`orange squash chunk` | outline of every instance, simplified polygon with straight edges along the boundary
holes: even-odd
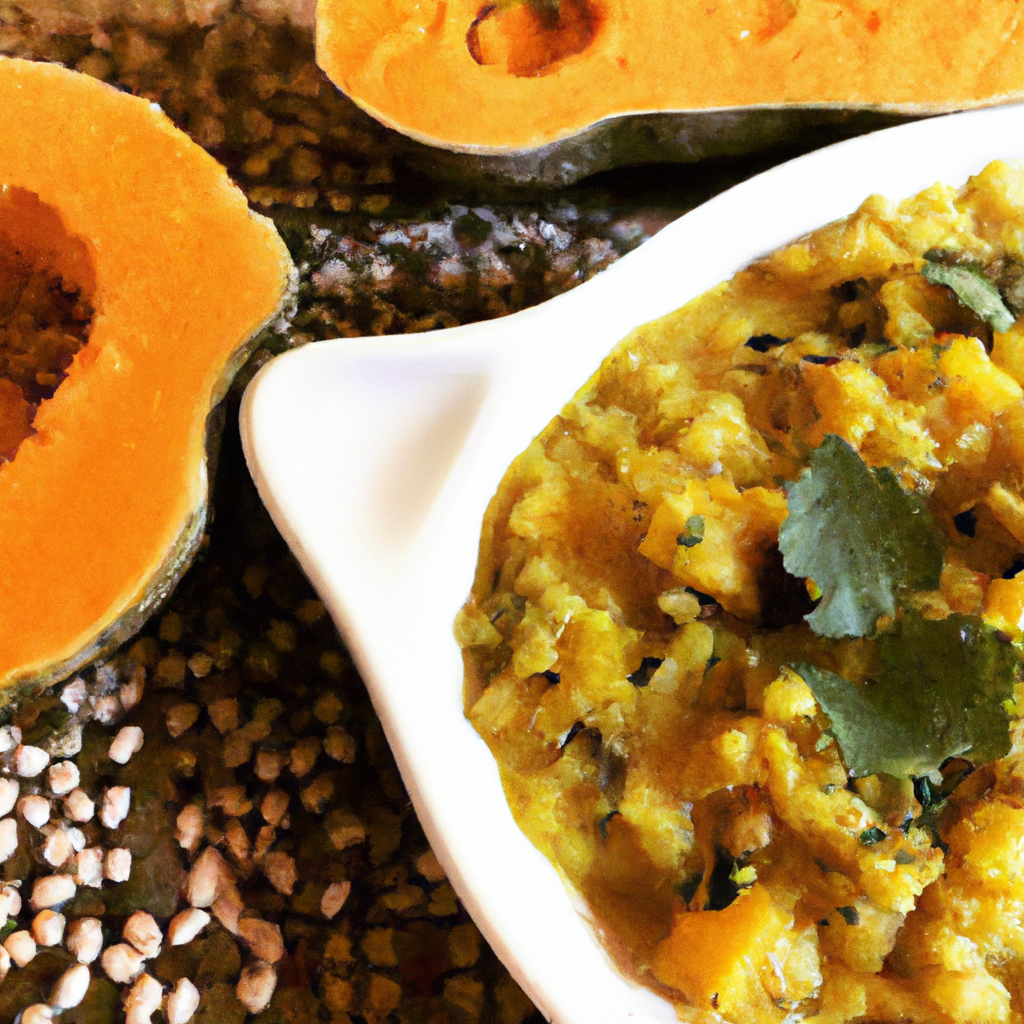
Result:
[[[94,309],[87,343],[73,355],[64,380],[43,370],[39,381],[59,387],[40,401],[29,427],[9,386],[0,386],[0,455],[10,446],[13,459],[0,466],[0,687],[54,681],[130,635],[176,583],[195,550],[205,525],[207,418],[245,355],[249,339],[278,312],[294,272],[285,248],[271,223],[249,212],[245,199],[214,160],[172,125],[156,106],[55,65],[0,58],[0,253],[14,254],[20,266],[55,274]]]
[[[654,112],[707,111],[713,124],[721,108],[820,104],[839,108],[871,106],[907,114],[953,110],[1020,98],[1024,91],[1024,24],[1014,0],[948,0],[940,9],[926,0],[885,0],[867,5],[846,0],[731,0],[727,3],[702,0],[444,0],[319,0],[317,11],[317,61],[331,79],[359,105],[390,126],[429,144],[475,153],[514,153],[541,147],[576,134],[608,117]]]

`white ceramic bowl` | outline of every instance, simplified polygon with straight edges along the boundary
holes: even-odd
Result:
[[[456,890],[489,942],[542,1012],[559,1024],[667,1024],[678,1019],[669,1003],[617,975],[557,874],[512,822],[492,756],[463,715],[461,661],[451,624],[471,585],[483,512],[507,466],[587,379],[613,344],[634,326],[677,308],[758,256],[857,207],[870,192],[901,199],[939,180],[958,185],[992,159],[1024,159],[1024,106],[941,117],[865,136],[804,156],[741,184],[686,215],[596,278],[562,297],[507,318],[430,334],[321,342],[287,353],[262,370],[249,388],[242,409],[243,444],[261,495],[340,628],[362,672],[429,840]]]

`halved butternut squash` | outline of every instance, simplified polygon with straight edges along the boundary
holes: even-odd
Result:
[[[987,105],[1024,96],[1024,23],[1015,0],[952,0],[938,8],[927,0],[727,0],[383,0],[318,0],[317,61],[332,80],[358,104],[386,124],[430,145],[477,154],[512,154],[537,150],[581,133],[607,119],[646,114],[635,137],[589,133],[578,147],[558,147],[543,177],[569,180],[599,167],[651,158],[650,134],[667,158],[684,160],[799,138],[806,129],[823,136],[848,133],[881,120]],[[667,125],[648,115],[677,114]]]
[[[249,349],[247,343],[280,309],[295,274],[286,250],[270,222],[251,213],[244,197],[214,160],[173,126],[155,105],[55,65],[0,58],[0,261],[14,275],[45,269],[78,304],[77,318],[89,315],[88,337],[66,366],[37,371],[53,397],[28,396],[30,421],[0,467],[0,686],[51,683],[128,637],[171,590],[197,548],[207,516],[207,417]]]

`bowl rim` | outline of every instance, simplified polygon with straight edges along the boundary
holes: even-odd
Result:
[[[501,319],[421,335],[319,342],[283,354],[259,371],[244,396],[241,412],[242,447],[261,496],[340,629],[366,684],[428,839],[456,891],[486,938],[543,1014],[558,1024],[666,1024],[680,1019],[669,1002],[617,973],[585,918],[585,909],[512,820],[493,757],[462,711],[462,663],[451,626],[472,582],[483,512],[507,467],[594,372],[603,357],[630,329],[676,309],[768,251],[854,210],[872,192],[901,200],[940,180],[957,187],[993,159],[1024,160],[1024,105],[935,117],[852,139],[794,159],[735,186],[680,218],[592,280],[556,299]]]

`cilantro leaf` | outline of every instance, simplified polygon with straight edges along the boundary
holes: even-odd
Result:
[[[873,633],[878,617],[895,613],[895,594],[902,589],[937,589],[944,555],[944,539],[920,497],[904,491],[889,468],[870,470],[850,444],[836,435],[827,435],[821,445],[810,454],[809,467],[787,489],[788,516],[779,531],[779,545],[787,573],[812,579],[823,595],[819,606],[805,618],[817,634],[830,637],[863,636]]]
[[[979,267],[967,264],[947,264],[930,261],[926,253],[922,274],[929,283],[947,286],[953,290],[961,304],[969,308],[997,332],[1006,332],[1016,319],[1004,302],[996,285],[986,277]]]
[[[687,520],[684,527],[684,531],[677,536],[677,544],[687,548],[693,547],[701,543],[704,539],[705,525],[703,517],[699,515],[691,515]]]
[[[893,629],[878,638],[882,664],[878,680],[859,686],[836,674],[805,663],[792,666],[810,688],[828,718],[847,767],[855,777],[883,773],[898,777],[919,776],[935,769],[949,757],[961,755],[979,765],[1006,755],[1010,748],[1006,702],[1020,673],[1021,655],[1014,646],[999,639],[995,630],[973,617],[954,614],[943,620],[930,620],[908,613]]]

